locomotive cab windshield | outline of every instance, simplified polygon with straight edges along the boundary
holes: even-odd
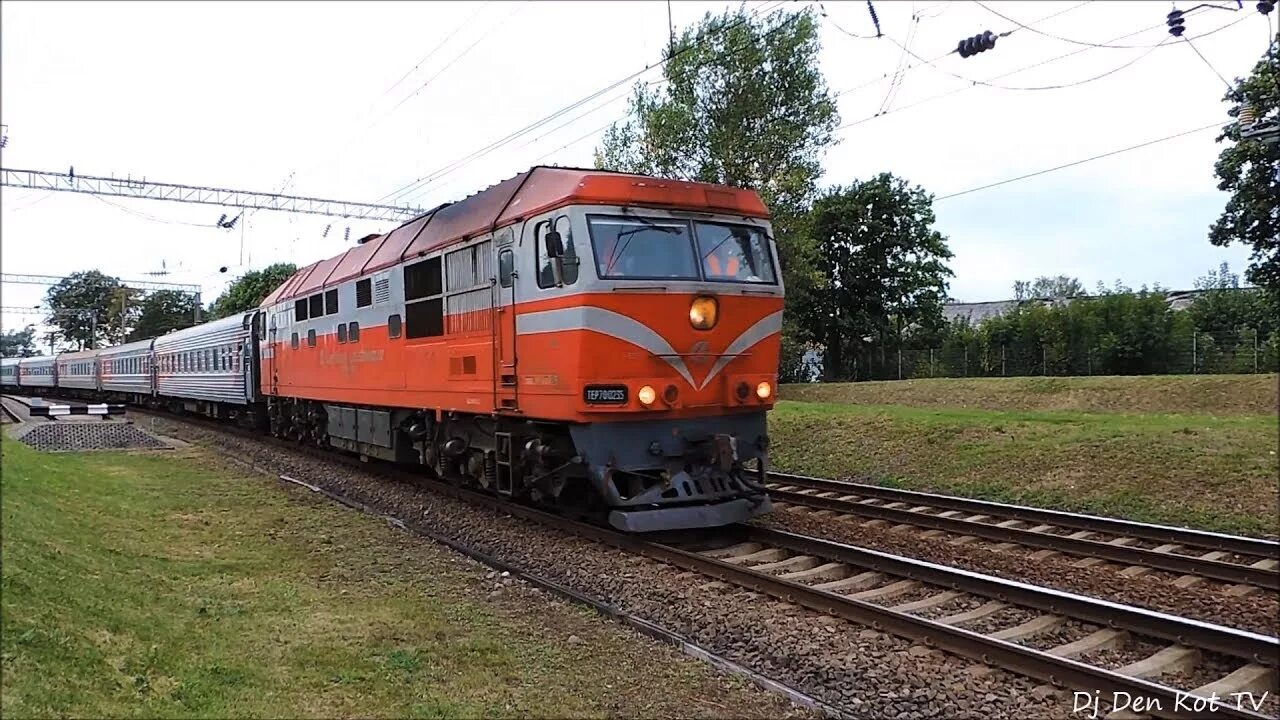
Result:
[[[597,274],[602,279],[637,280],[672,280],[777,285],[778,278],[769,236],[760,227],[723,221],[592,214],[587,216],[587,224],[593,245]]]

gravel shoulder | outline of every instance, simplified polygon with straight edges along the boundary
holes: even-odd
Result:
[[[272,473],[284,473],[334,491],[404,520],[411,527],[422,527],[607,602],[624,611],[659,624],[720,655],[860,717],[905,718],[1069,718],[1071,701],[1037,691],[1034,681],[931,650],[885,634],[735,588],[531,523],[342,466],[195,426],[159,419],[155,427],[166,434],[219,449]],[[666,687],[645,683],[646,693],[661,695]],[[652,667],[651,661],[633,667]]]

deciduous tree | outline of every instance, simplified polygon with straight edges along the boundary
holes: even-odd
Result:
[[[946,294],[948,278],[953,274],[944,262],[952,257],[944,236],[933,228],[932,196],[919,187],[909,187],[905,180],[885,172],[867,181],[855,181],[846,187],[833,187],[814,203],[811,220],[824,287],[817,295],[816,316],[825,329],[826,360],[823,368],[828,379],[850,376],[852,360],[864,344],[874,339],[882,346],[888,337],[900,337],[904,329],[913,326],[931,329],[941,324],[941,304]]]
[[[28,324],[24,329],[0,332],[0,357],[31,357],[39,354],[34,342],[35,329],[33,325]]]
[[[1222,215],[1210,228],[1209,239],[1215,245],[1224,246],[1239,242],[1252,248],[1251,262],[1246,271],[1247,280],[1280,295],[1280,142],[1242,137],[1239,123],[1233,122],[1224,127],[1217,140],[1231,142],[1220,154],[1215,166],[1219,189],[1231,193]],[[1235,82],[1235,88],[1224,99],[1232,105],[1229,115],[1238,117],[1242,107],[1248,105],[1260,119],[1280,124],[1280,63],[1273,45],[1271,55],[1260,60],[1248,78]]]
[[[118,279],[95,270],[72,273],[46,292],[46,303],[50,309],[46,324],[59,328],[63,338],[78,345],[81,349],[100,346],[104,340],[122,338],[129,319],[127,300],[123,321],[120,306],[121,292],[128,292]]]
[[[223,293],[210,305],[209,313],[213,320],[258,307],[262,300],[298,270],[294,263],[276,263],[260,270],[252,270],[233,281]]]
[[[630,120],[611,126],[594,155],[597,167],[748,188],[758,191],[771,212],[788,297],[783,346],[791,353],[803,352],[806,341],[814,340],[805,320],[817,280],[814,270],[815,250],[802,226],[820,176],[822,151],[832,143],[839,115],[818,64],[819,43],[816,20],[810,11],[779,12],[757,19],[741,8],[716,16],[708,14],[699,23],[684,29],[667,53],[663,68],[665,87],[638,83],[630,102]],[[798,367],[799,357],[784,359],[783,367]]]
[[[131,341],[160,336],[174,330],[190,327],[195,324],[195,312],[197,305],[195,297],[187,293],[169,290],[162,290],[148,293],[140,303],[141,310],[136,324],[127,338]]]

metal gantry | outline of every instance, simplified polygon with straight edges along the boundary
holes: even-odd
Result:
[[[0,168],[0,185],[30,189],[159,200],[331,216],[358,219],[405,221],[421,215],[425,211],[414,207],[371,204],[269,193],[156,182],[143,179],[92,176],[75,174],[73,168],[66,172],[56,172]]]
[[[169,290],[186,293],[199,296],[202,286],[195,284],[163,283],[159,282],[128,280],[119,280],[120,284],[129,288],[148,291]],[[21,284],[51,286],[57,284],[66,278],[62,276],[31,274],[0,273],[0,284]]]

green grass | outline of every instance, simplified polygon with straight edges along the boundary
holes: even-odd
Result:
[[[772,462],[778,469],[824,476],[847,476],[914,489],[933,490],[988,499],[1089,512],[1238,533],[1269,534],[1277,533],[1277,420],[1275,416],[1015,410],[994,410],[960,407],[917,407],[781,401],[770,416]]]
[[[814,402],[851,403],[870,405],[894,405],[925,408],[942,407],[975,408],[991,410],[1059,410],[1093,412],[1157,413],[1162,412],[1221,415],[1276,415],[1280,380],[1276,374],[1254,375],[1198,375],[976,378],[947,378],[848,383],[786,385],[780,388],[780,399]]]
[[[634,637],[589,612],[539,600],[524,608],[514,599],[490,601],[476,574],[448,553],[371,518],[224,467],[196,447],[169,454],[41,454],[6,438],[3,442],[3,553],[0,654],[4,674],[0,710],[4,717],[92,716],[193,717],[399,716],[420,718],[522,716],[674,715],[758,707],[768,715],[779,710],[693,661],[676,660],[634,644]],[[568,643],[570,632],[583,637],[583,643]]]

